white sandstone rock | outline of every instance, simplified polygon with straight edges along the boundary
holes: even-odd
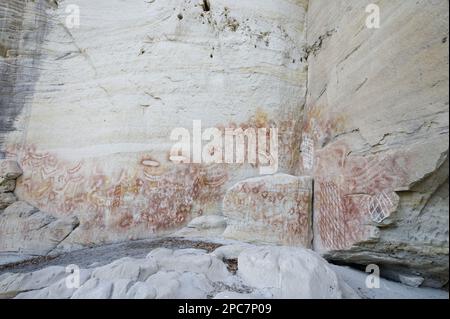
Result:
[[[12,193],[11,192],[8,192],[4,193],[0,193],[0,210],[7,208],[9,205],[13,204],[17,200],[16,196]]]
[[[130,289],[130,288],[136,283],[132,281],[127,279],[116,279],[118,280],[114,280],[113,286],[113,290],[111,295],[111,299],[127,299],[128,297],[128,293]]]
[[[226,228],[226,220],[223,216],[213,215],[206,215],[208,216],[203,216],[193,219],[188,225],[189,228],[202,229]]]
[[[10,274],[8,273],[0,276],[0,297],[4,296],[12,298],[22,292],[42,289],[48,287],[64,278],[68,275],[64,267],[60,266],[51,266],[40,270],[24,274],[20,273],[16,274]]]
[[[425,279],[423,285],[441,287],[449,281],[449,217],[448,190],[449,118],[448,35],[449,3],[443,0],[429,1],[386,1],[377,3],[380,11],[392,14],[376,32],[364,26],[367,16],[366,7],[369,1],[340,0],[336,1],[309,1],[307,34],[308,50],[308,93],[302,134],[306,140],[305,149],[310,150],[300,155],[300,173],[314,175],[314,249],[332,260],[358,265],[382,264],[384,272],[413,272]]]
[[[97,278],[91,278],[86,282],[72,295],[71,299],[109,299],[111,296],[113,288],[113,282],[105,280],[101,280]]]
[[[222,260],[229,259],[237,259],[240,253],[246,249],[254,246],[246,243],[241,243],[239,244],[225,245],[218,248],[214,250],[211,254],[212,255]]]
[[[9,206],[0,216],[0,251],[14,252],[33,255],[46,255],[51,251],[75,229],[79,225],[79,221],[76,216],[68,217],[63,217],[58,219],[46,213],[40,211],[23,201],[19,201]]]
[[[49,286],[39,290],[35,290],[19,294],[15,299],[69,299],[76,292],[78,288],[72,286],[72,282],[68,280],[70,275],[66,272],[66,277],[53,284]],[[91,270],[81,269],[79,275],[80,275],[78,284],[81,286],[89,279],[91,274]]]
[[[192,250],[192,249],[172,251],[167,249],[156,249],[146,257],[155,260],[161,270],[172,271],[178,271],[183,272],[185,271],[205,274],[207,278],[213,281],[223,281],[230,275],[224,263],[216,257],[208,254],[201,250]]]
[[[10,216],[16,216],[22,218],[26,218],[30,216],[38,211],[38,209],[32,206],[28,203],[24,201],[18,201],[12,204],[4,210],[3,216],[9,215]]]
[[[157,296],[157,292],[155,288],[150,285],[151,284],[140,282],[138,282],[131,286],[126,295],[127,299],[155,299]]]
[[[249,286],[259,288],[271,288],[275,298],[312,299],[338,299],[343,297],[339,285],[338,277],[325,260],[317,254],[312,251],[300,248],[271,246],[249,248],[245,250],[239,255],[238,262],[238,273]]]
[[[220,236],[224,231],[226,227],[226,220],[223,216],[213,215],[207,215],[205,216],[197,217],[190,222],[187,227],[185,227],[175,233],[174,236],[185,237],[211,237]]]
[[[178,280],[180,273],[175,271],[159,271],[159,272],[149,277],[146,282],[149,286],[154,288],[157,292],[156,299],[170,299],[174,298],[177,294],[178,289],[180,288],[180,284]]]
[[[150,277],[145,283],[157,291],[156,299],[205,299],[214,289],[211,283],[204,274],[188,272],[170,271],[161,271]]]
[[[151,275],[158,271],[158,267],[155,261],[151,259],[134,259],[129,257],[125,257],[109,264],[95,269],[92,274],[92,278],[97,278],[103,280],[112,280],[125,279],[133,281],[144,281]]]
[[[292,148],[298,145],[299,134],[298,127],[306,92],[307,64],[304,58],[306,1],[278,0],[245,2],[233,0],[219,0],[211,4],[211,10],[205,13],[198,1],[172,0],[141,1],[105,0],[71,0],[70,4],[81,7],[81,27],[67,30],[63,23],[67,17],[66,4],[46,10],[45,0],[13,6],[18,13],[13,15],[6,9],[5,41],[7,49],[21,54],[11,62],[0,55],[1,74],[7,77],[9,86],[0,92],[1,100],[19,116],[9,119],[16,131],[6,138],[0,131],[0,142],[12,152],[17,153],[24,172],[23,183],[18,183],[16,190],[18,196],[33,203],[42,210],[58,216],[76,215],[91,226],[77,230],[66,240],[84,244],[125,241],[130,236],[137,238],[162,234],[181,227],[202,210],[204,215],[218,211],[225,190],[240,179],[260,175],[259,169],[250,165],[178,165],[170,161],[168,154],[176,142],[169,139],[174,128],[192,128],[193,119],[202,120],[202,128],[225,127],[279,127],[279,168],[286,171],[291,169],[298,155]],[[111,186],[97,180],[100,176],[118,186],[118,201],[111,205]],[[92,207],[109,217],[107,222],[98,223]],[[33,25],[37,22],[45,26],[22,29],[20,26]],[[13,92],[21,92],[28,87],[26,98]],[[134,222],[129,223],[129,214],[133,214]],[[28,103],[20,113],[24,99]],[[177,17],[181,11],[183,20]]]

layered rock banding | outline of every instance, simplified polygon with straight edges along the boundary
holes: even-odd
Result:
[[[425,284],[440,286],[448,281],[448,275],[444,275],[448,268],[448,59],[448,2],[436,0],[432,6],[428,1],[409,2],[399,1],[379,4],[382,13],[380,29],[366,29],[362,23],[366,16],[364,9],[371,1],[311,1],[308,11],[308,46],[316,48],[308,59],[309,68],[308,93],[302,134],[312,142],[314,164],[311,168],[311,153],[301,158],[303,174],[313,174],[315,181],[314,212],[314,247],[335,261],[361,264],[378,263],[389,277],[399,274],[425,276]],[[395,275],[389,269],[395,270]]]
[[[80,7],[80,27],[70,28],[65,24],[67,2],[7,0],[0,3],[0,73],[0,252],[41,255],[112,242],[153,237],[176,232],[181,236],[211,236],[312,248],[331,261],[363,266],[374,263],[380,266],[383,275],[409,284],[441,287],[448,282],[448,0],[391,1],[378,3],[382,13],[379,30],[365,26],[369,1],[286,0],[248,1],[227,0],[201,1],[178,0],[160,1],[78,0],[69,2]],[[192,129],[193,120],[201,120],[203,127],[242,129],[278,128],[278,175],[260,177],[258,164],[176,164],[170,161],[171,131],[176,128]],[[110,283],[103,285],[94,275],[79,296],[98,296],[119,291]],[[131,296],[162,297],[171,293],[147,290],[139,282],[131,288],[122,281],[120,288]],[[196,276],[182,279],[166,270],[153,280],[207,284]],[[49,297],[60,288],[54,287],[44,295]]]
[[[298,148],[300,108],[305,103],[306,81],[306,64],[304,60],[306,2],[285,0],[264,2],[214,1],[207,11],[202,1],[139,1],[135,2],[78,0],[70,3],[80,7],[80,28],[66,28],[66,3],[58,0],[58,8],[45,10],[42,16],[47,18],[46,27],[35,29],[44,39],[35,58],[39,73],[32,97],[26,101],[26,121],[18,117],[16,125],[18,131],[26,130],[26,134],[10,133],[2,147],[7,157],[17,159],[25,172],[15,190],[19,197],[42,210],[54,215],[77,215],[81,225],[66,241],[76,247],[87,244],[140,238],[164,234],[184,226],[193,218],[218,211],[226,190],[241,179],[259,175],[259,168],[248,164],[240,165],[206,164],[176,165],[168,159],[174,142],[168,137],[175,128],[192,129],[193,120],[200,120],[203,127],[245,129],[278,127],[279,135],[279,171],[290,173],[295,166],[297,154],[290,150]],[[20,10],[33,10],[30,3]],[[98,41],[99,34],[110,35]],[[42,6],[48,2],[39,0]],[[19,33],[26,31],[17,27]]]

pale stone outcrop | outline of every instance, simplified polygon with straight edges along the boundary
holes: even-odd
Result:
[[[145,283],[139,282],[131,286],[128,290],[126,294],[126,295],[121,296],[122,298],[127,299],[155,299],[157,296],[157,292],[155,288]]]
[[[239,256],[239,268],[237,273],[229,272],[227,276],[219,280],[211,280],[210,269],[203,267],[191,267],[192,260],[180,258],[179,263],[183,265],[174,271],[172,265],[164,262],[168,255],[179,256],[194,254],[200,259],[209,255],[206,251],[195,249],[183,249],[179,250],[157,249],[150,253],[152,261],[160,265],[155,273],[153,267],[150,275],[139,276],[135,270],[149,264],[149,258],[125,258],[116,260],[109,264],[80,270],[79,287],[72,286],[78,282],[72,278],[75,273],[63,267],[52,266],[27,273],[7,273],[0,275],[0,298],[35,299],[162,299],[170,298],[181,299],[204,299],[208,298],[223,299],[319,298],[343,298],[347,299],[364,298],[448,298],[448,292],[426,288],[414,288],[380,279],[380,289],[371,289],[365,286],[368,274],[344,267],[330,265],[315,252],[301,248],[274,246],[252,246],[246,248]],[[130,269],[130,276],[121,270],[118,265],[123,265]]]
[[[315,180],[314,209],[314,248],[331,260],[364,265],[374,263],[380,266],[382,274],[398,280],[399,275],[424,277],[424,285],[440,287],[448,281],[448,146],[449,142],[448,101],[448,1],[405,1],[397,0],[376,3],[380,9],[380,29],[366,27],[368,0],[361,1],[343,0],[338,1],[312,0],[308,9],[308,93],[302,135],[301,174],[312,174]]]
[[[7,192],[5,193],[0,193],[0,210],[4,209],[11,205],[12,204],[17,201],[17,200],[16,196],[12,193],[11,192]]]
[[[241,181],[227,191],[223,204],[223,213],[227,218],[227,227],[224,233],[224,237],[246,241],[276,243],[297,245],[308,248],[311,244],[312,236],[311,230],[312,224],[311,213],[312,179],[308,177],[300,177],[283,174],[277,174],[272,176],[259,177]]]
[[[0,160],[0,178],[7,180],[14,180],[16,179],[23,174],[23,172],[19,165],[16,161],[10,160]]]
[[[16,182],[17,178],[23,174],[22,170],[16,161],[10,160],[0,160],[0,211],[4,209],[16,201],[17,199],[13,192],[15,190]]]
[[[75,216],[69,217],[56,218],[33,207],[27,203],[19,201],[8,206],[0,216],[0,251],[12,253],[13,252],[34,255],[45,255],[49,253],[75,229],[79,225],[79,221]]]
[[[184,271],[204,273],[211,281],[218,281],[225,280],[229,274],[224,263],[216,257],[211,255],[205,254],[205,252],[200,250],[194,250],[190,249],[173,251],[169,249],[157,249],[148,254],[147,259],[156,260],[158,266],[163,269],[173,271],[178,271],[182,272]]]
[[[67,276],[71,274],[66,271],[66,277],[61,279],[54,283],[49,286],[42,289],[34,290],[23,292],[17,295],[16,299],[69,299],[75,292],[78,288],[72,286],[68,286],[68,280]],[[78,284],[82,285],[89,279],[91,274],[91,270],[81,269],[79,275],[80,275]]]
[[[108,299],[111,297],[113,289],[113,282],[111,281],[101,280],[97,278],[91,278],[86,282],[78,289],[74,293],[70,299]]]
[[[226,220],[224,216],[214,215],[207,215],[195,218],[184,228],[178,231],[174,234],[175,236],[186,237],[211,237],[218,236],[222,235],[227,225]]]
[[[158,267],[155,261],[149,259],[141,260],[136,260],[132,258],[126,257],[116,261],[112,263],[95,269],[92,274],[92,278],[97,278],[103,280],[111,280],[124,279],[132,281],[144,281],[150,276],[154,274],[158,271]]]
[[[211,254],[215,256],[220,259],[224,260],[237,259],[240,253],[246,249],[252,247],[252,245],[245,243],[240,243],[238,244],[224,245],[214,250]]]
[[[48,287],[64,278],[67,275],[65,267],[59,266],[52,266],[35,272],[24,274],[19,273],[15,274],[7,273],[0,276],[0,298],[12,298],[22,292],[38,290]]]
[[[327,261],[315,253],[307,249],[275,246],[267,246],[263,247],[256,247],[244,250],[239,256],[238,260],[239,274],[249,286],[260,288],[271,288],[275,298],[302,299],[338,299],[342,298],[342,293],[337,275],[328,265]]]

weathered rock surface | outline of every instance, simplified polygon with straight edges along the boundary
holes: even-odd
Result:
[[[227,259],[237,259],[241,252],[248,248],[252,247],[252,245],[244,243],[241,243],[237,244],[225,245],[218,248],[213,251],[212,254],[213,255],[222,260]]]
[[[342,293],[337,276],[324,259],[312,251],[300,248],[294,248],[275,246],[266,246],[264,247],[256,247],[244,250],[239,256],[238,261],[238,269],[239,274],[248,285],[259,288],[265,288],[270,287],[273,293],[275,298],[300,299],[338,299],[342,298]]]
[[[357,293],[359,298],[368,299],[448,299],[449,295],[448,291],[430,288],[417,288],[380,278],[379,283],[379,288],[368,287],[366,283],[368,279],[368,273],[357,270],[347,267],[331,265],[331,268],[337,273],[340,278],[340,280],[350,287],[351,287],[353,293]]]
[[[68,299],[76,292],[78,288],[72,288],[67,285],[69,272],[67,270],[63,278],[58,281],[54,280],[50,281],[54,283],[49,286],[42,289],[33,290],[26,292],[22,292],[17,295],[16,299]],[[91,272],[90,270],[82,269],[80,271],[79,284],[82,285],[90,278]]]
[[[23,172],[19,165],[16,161],[10,160],[0,160],[0,179],[9,180],[15,180],[20,176],[21,176]]]
[[[16,184],[15,180],[9,180],[1,178],[0,179],[0,193],[2,193],[13,192],[15,188],[15,184]]]
[[[0,242],[0,250],[6,261],[21,260],[25,255],[77,249],[92,244],[144,238],[180,230],[179,236],[225,236],[245,241],[278,243],[309,247],[314,234],[313,248],[330,260],[359,265],[378,264],[384,276],[410,285],[440,287],[448,283],[449,226],[448,119],[448,0],[380,1],[380,29],[369,29],[365,24],[369,0],[277,0],[214,0],[208,10],[197,1],[173,0],[162,1],[76,0],[69,2],[80,7],[80,27],[70,29],[65,23],[69,1],[0,1]],[[175,165],[168,159],[174,142],[169,137],[174,128],[192,129],[192,120],[201,120],[204,127],[240,129],[277,127],[279,131],[279,172],[314,177],[314,195],[310,181],[289,175],[279,175],[250,179],[259,173],[260,165]],[[158,291],[124,278],[119,284],[106,278],[90,281],[81,295],[151,297],[175,295],[175,290]],[[189,264],[194,258],[215,264],[212,270],[195,263],[189,267],[176,266],[171,252],[161,262],[179,287],[183,270],[204,272],[211,281],[218,261],[236,258],[242,247],[219,248],[213,260],[193,252],[179,258]],[[209,214],[220,212],[222,203],[228,226],[221,217]],[[113,267],[105,272],[124,274],[122,269]],[[314,224],[311,217],[312,196],[314,200]],[[133,277],[143,270],[135,265]],[[29,202],[34,208],[17,199]]]
[[[55,216],[79,215],[82,226],[66,240],[78,245],[144,238],[153,235],[162,235],[184,227],[193,217],[218,212],[226,189],[242,179],[259,175],[260,165],[240,164],[224,165],[218,164],[178,165],[169,161],[169,153],[176,142],[169,138],[174,128],[185,128],[192,133],[193,120],[202,120],[202,129],[211,128],[279,128],[279,171],[289,172],[296,164],[300,124],[306,89],[306,64],[304,60],[306,1],[279,0],[259,1],[215,0],[206,11],[199,1],[172,0],[162,1],[83,0],[59,1],[58,7],[50,8],[47,0],[28,1],[8,0],[0,4],[1,8],[10,21],[9,6],[17,17],[6,35],[8,52],[12,44],[28,43],[31,51],[20,48],[16,59],[1,56],[2,76],[6,74],[9,89],[0,91],[13,111],[5,113],[8,134],[1,132],[0,152],[9,158],[18,159],[25,173],[15,189],[18,197]],[[71,28],[66,25],[68,4],[78,6],[80,10],[80,27]],[[100,40],[100,34],[111,34]],[[25,97],[18,94],[23,88]]]
[[[12,253],[13,252],[24,254],[37,255],[46,255],[51,251],[73,231],[79,224],[77,217],[56,218],[43,212],[22,201],[14,203],[6,208],[0,215],[0,251]]]
[[[93,299],[157,299],[174,298],[178,299],[209,298],[221,299],[308,298],[442,298],[448,297],[448,292],[425,288],[414,288],[380,279],[380,289],[370,289],[366,287],[367,274],[344,267],[330,265],[316,253],[300,248],[272,246],[254,246],[242,244],[248,247],[239,255],[239,269],[237,273],[230,272],[224,277],[220,267],[216,267],[219,276],[211,276],[211,268],[192,266],[192,259],[180,258],[178,270],[174,270],[172,263],[167,262],[168,256],[195,256],[199,259],[212,256],[205,251],[198,249],[177,249],[173,250],[158,248],[149,253],[150,258],[121,258],[103,266],[79,269],[79,288],[72,286],[78,280],[73,280],[74,272],[67,268],[58,266],[51,266],[28,273],[7,273],[0,275],[0,298],[37,299],[66,299],[70,298]],[[130,269],[129,274],[124,269]],[[318,282],[312,284],[313,279]],[[98,263],[103,263],[99,258]]]
[[[448,282],[448,145],[449,141],[448,102],[448,1],[390,1],[377,3],[381,12],[379,29],[368,29],[364,23],[369,15],[365,9],[372,1],[343,0],[339,1],[316,0],[309,3],[308,16],[309,79],[302,140],[301,174],[311,174],[315,177],[314,214],[314,248],[331,259],[364,265],[374,263],[379,265],[382,272],[425,277],[423,285],[440,286]]]
[[[158,271],[158,267],[155,261],[151,260],[137,260],[127,257],[125,257],[105,266],[95,269],[92,274],[92,278],[97,278],[103,280],[111,280],[124,279],[132,281],[144,281],[150,276],[154,274]]]
[[[17,201],[17,200],[16,196],[12,193],[11,192],[8,192],[4,193],[0,193],[0,210],[4,209],[10,205]]]
[[[17,162],[10,160],[0,160],[0,211],[4,209],[13,203],[17,200],[16,196],[12,192],[14,191],[16,184],[16,179],[22,175],[22,171]]]
[[[226,220],[224,216],[214,215],[208,215],[195,218],[184,228],[176,232],[173,236],[188,237],[210,237],[219,236],[223,234],[227,225]]]
[[[159,267],[166,270],[183,272],[187,271],[191,272],[204,273],[211,281],[224,281],[229,274],[225,265],[223,262],[214,256],[205,254],[205,251],[192,249],[172,251],[173,250],[161,248],[153,251],[146,257],[151,260],[156,260]]]
[[[12,298],[22,292],[35,291],[46,288],[64,278],[67,274],[64,267],[58,266],[52,266],[32,273],[22,274],[12,274],[8,273],[0,276],[0,298]]]
[[[238,183],[227,191],[223,205],[223,213],[227,218],[227,226],[224,237],[246,241],[288,244],[310,247],[312,238],[311,204],[312,200],[312,179],[308,177],[299,177],[281,174],[276,175],[249,179]]]

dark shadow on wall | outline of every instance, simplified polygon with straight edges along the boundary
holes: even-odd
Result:
[[[26,103],[32,98],[35,84],[39,77],[39,71],[38,66],[41,54],[40,50],[41,44],[47,31],[47,23],[48,19],[46,11],[50,6],[47,0],[28,1],[24,0],[2,0],[0,3],[0,159],[5,157],[6,137],[8,133],[18,130],[24,130],[24,127],[16,127],[16,121],[25,108]]]

